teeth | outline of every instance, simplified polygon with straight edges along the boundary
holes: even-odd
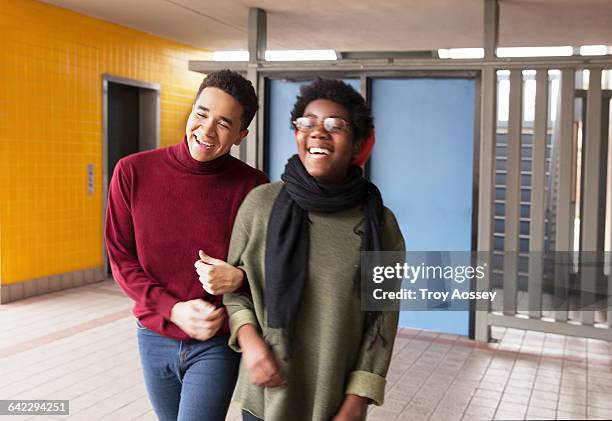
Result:
[[[330,151],[327,149],[314,147],[310,147],[308,151],[312,154],[320,154],[329,155]]]
[[[195,138],[198,143],[205,146],[209,147],[213,147],[214,145],[210,143],[200,140],[196,134],[195,137]]]

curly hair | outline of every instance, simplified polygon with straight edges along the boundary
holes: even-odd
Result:
[[[241,130],[247,129],[258,109],[258,100],[252,83],[240,74],[234,71],[227,69],[212,72],[207,75],[202,82],[197,92],[196,99],[200,96],[201,92],[207,87],[214,87],[222,90],[233,97],[242,105],[243,111],[241,119]]]
[[[340,80],[318,78],[310,84],[303,86],[291,112],[291,120],[292,122],[303,115],[305,109],[310,102],[319,99],[326,99],[334,102],[346,108],[349,113],[349,119],[354,132],[354,140],[367,139],[373,130],[373,118],[371,112],[364,99],[353,87]]]

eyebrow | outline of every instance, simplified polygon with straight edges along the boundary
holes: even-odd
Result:
[[[218,118],[228,123],[230,126],[233,125],[233,121],[229,118],[224,116],[221,116]],[[207,108],[201,105],[199,105],[198,104],[197,109],[201,111],[209,112],[211,111]]]
[[[344,120],[348,120],[348,118],[338,115],[330,115],[322,118],[339,118]],[[304,115],[306,117],[313,117],[320,118],[318,115],[311,113]]]

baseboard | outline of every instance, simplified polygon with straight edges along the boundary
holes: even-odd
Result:
[[[92,268],[45,277],[38,278],[7,285],[0,285],[0,304],[4,304],[35,296],[82,286],[104,280],[107,277],[102,267]]]

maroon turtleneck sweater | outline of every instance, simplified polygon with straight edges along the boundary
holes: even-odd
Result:
[[[133,312],[143,325],[167,337],[183,340],[191,338],[168,319],[172,308],[176,302],[201,298],[220,306],[223,296],[212,296],[204,291],[195,271],[194,262],[199,259],[198,249],[213,257],[226,260],[233,223],[239,207],[246,195],[255,187],[268,181],[266,175],[228,154],[209,162],[202,163],[191,158],[185,138],[179,145],[135,154],[121,159],[115,169],[109,189],[105,234],[110,264],[114,278],[127,295],[135,301]],[[228,332],[227,321],[218,334]]]

